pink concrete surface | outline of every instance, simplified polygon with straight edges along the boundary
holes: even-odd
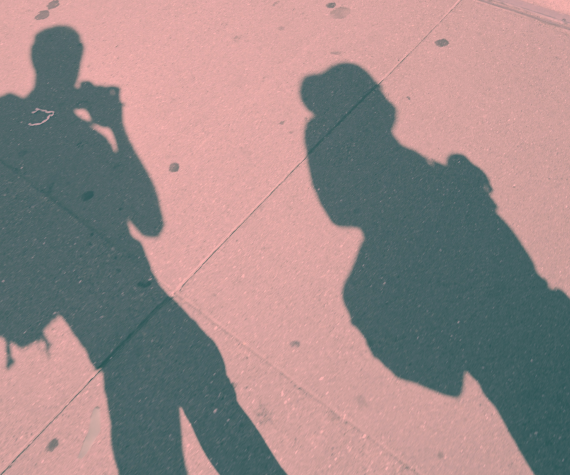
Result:
[[[233,231],[305,155],[302,133],[307,114],[298,100],[298,85],[308,70],[316,71],[337,61],[376,56],[376,44],[390,44],[377,64],[378,74],[385,75],[453,5],[452,1],[417,8],[415,2],[402,3],[397,10],[354,4],[337,19],[324,4],[307,5],[272,2],[256,5],[204,2],[200,4],[168,3],[161,6],[107,2],[84,4],[62,2],[48,9],[44,4],[10,3],[4,7],[0,27],[0,95],[12,93],[24,98],[34,86],[34,74],[29,53],[35,34],[53,25],[69,25],[77,30],[85,47],[79,79],[96,83],[120,87],[127,133],[157,190],[166,227],[158,239],[145,239],[145,247],[154,270],[164,288],[172,294],[194,270]],[[2,458],[4,466],[31,441],[80,389],[93,370],[86,356],[72,353],[44,361],[40,342],[23,354],[16,348],[11,349],[17,359],[2,390],[4,439]],[[78,340],[68,331],[49,339],[54,355],[58,348],[78,347]],[[403,24],[409,26],[404,37],[392,35]],[[171,163],[179,164],[178,172],[170,172]]]
[[[396,377],[370,353],[362,336],[351,324],[341,293],[364,238],[358,229],[334,226],[320,205],[309,177],[303,131],[311,115],[298,96],[302,79],[340,62],[354,62],[374,76],[398,111],[394,133],[402,144],[440,163],[451,153],[463,153],[489,176],[500,215],[513,230],[550,286],[570,293],[567,157],[569,120],[569,32],[472,0],[436,2],[350,2],[328,8],[323,3],[273,1],[249,4],[221,2],[147,4],[106,2],[61,3],[43,19],[34,19],[47,5],[14,2],[4,5],[0,28],[0,97],[10,92],[25,97],[34,86],[30,50],[36,32],[61,23],[77,29],[85,48],[79,80],[120,87],[127,132],[158,193],[166,227],[158,238],[144,238],[138,233],[157,278],[218,345],[242,405],[287,473],[531,474],[499,414],[468,373],[460,397],[448,397]],[[18,456],[7,473],[117,473],[112,453],[106,400],[101,374],[81,389],[96,373],[83,347],[60,316],[45,331],[52,346],[48,356],[41,341],[21,349],[13,345],[14,367],[0,367],[1,435],[0,467],[3,471]],[[198,444],[189,423],[182,417],[185,461],[197,473],[215,473]],[[100,407],[101,431],[86,457],[78,459],[94,407]],[[450,42],[443,48],[433,44],[443,37]]]
[[[325,3],[290,3],[273,1],[240,4],[221,1],[203,1],[198,3],[168,2],[161,4],[122,3],[118,11],[116,2],[105,1],[87,4],[62,2],[43,20],[33,19],[44,5],[10,4],[3,13],[1,31],[1,57],[3,68],[0,95],[11,92],[24,97],[33,87],[34,76],[30,60],[30,50],[35,33],[50,26],[64,24],[77,29],[85,48],[79,80],[120,87],[127,133],[154,183],[159,196],[165,223],[164,229],[159,239],[145,239],[145,247],[156,276],[168,292],[174,292],[211,253],[306,155],[302,135],[307,113],[298,100],[298,87],[305,75],[342,61],[369,62],[377,76],[383,77],[411,50],[454,4],[455,0],[420,4],[409,0],[396,7],[352,1],[349,15],[341,19],[334,18]],[[179,172],[169,172],[170,163],[179,163]]]
[[[360,230],[338,227],[331,223],[317,199],[304,163],[181,290],[181,297],[202,310],[209,318],[281,370],[300,386],[307,389],[336,413],[352,423],[388,451],[394,453],[420,474],[531,473],[495,409],[486,399],[477,383],[467,375],[460,398],[445,396],[416,384],[398,379],[371,354],[362,335],[352,324],[342,298],[343,285],[354,263],[362,238]]]
[[[46,339],[51,343],[48,353],[43,342],[38,342],[24,348],[12,344],[12,355],[15,361],[13,367],[7,368],[5,354],[0,358],[0,424],[3,428],[0,434],[0,462],[3,470],[7,467],[63,409],[77,393],[81,391],[97,372],[89,360],[88,355],[63,318],[57,317],[45,330]]]
[[[551,288],[558,288],[570,295],[570,223],[568,217],[568,200],[570,189],[568,178],[567,151],[570,146],[570,97],[567,92],[570,75],[570,33],[513,12],[491,8],[478,2],[466,2],[459,5],[402,66],[383,83],[388,98],[396,104],[397,118],[394,133],[403,144],[438,162],[444,162],[450,153],[462,153],[485,172],[493,188],[492,197],[498,207],[498,213],[508,224],[531,257],[539,275],[546,279]],[[448,38],[449,46],[434,49],[434,40]],[[468,22],[469,17],[483,18],[480,23]]]
[[[86,387],[80,394],[65,406],[65,410],[37,435],[31,447],[19,456],[4,473],[24,474],[35,473],[60,473],[73,474],[77,473],[111,475],[118,473],[115,466],[111,443],[109,417],[102,375],[98,374]],[[80,458],[83,446],[90,430],[95,437],[93,443],[84,450],[85,454]],[[93,427],[91,420],[95,411]]]
[[[359,231],[334,226],[321,208],[303,164],[184,287],[182,293],[224,326],[322,399],[411,464],[420,473],[531,473],[495,408],[488,401],[475,380],[466,374],[462,394],[456,400],[397,379],[369,354],[360,334],[352,327],[342,300],[342,288],[356,257],[362,237]],[[486,173],[490,180],[500,216],[507,222],[531,257],[540,275],[554,288],[570,291],[567,201],[569,194],[565,153],[568,148],[568,59],[568,33],[520,15],[474,2],[462,2],[381,85],[396,108],[395,136],[405,145],[436,161],[444,162],[451,153],[463,153]],[[443,37],[450,42],[443,48],[433,43]],[[292,352],[291,342],[300,341],[300,347]]]
[[[384,473],[390,475],[415,473],[395,457],[337,414],[316,398],[299,387],[283,374],[190,306],[185,305],[186,310],[216,342],[228,362],[227,369],[238,393],[239,402],[257,426],[275,455],[288,473],[340,474],[355,473]],[[18,457],[5,474],[10,475],[66,473],[73,474],[113,475],[118,473],[112,451],[109,413],[106,400],[103,377],[100,373],[86,387],[34,441],[31,447]],[[181,424],[184,456],[188,474],[217,474],[204,454],[188,421],[181,412]],[[95,435],[92,445],[79,457],[90,430]],[[93,431],[92,415],[95,410],[99,429]]]

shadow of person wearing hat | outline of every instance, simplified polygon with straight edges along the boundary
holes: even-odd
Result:
[[[491,186],[485,174],[462,155],[450,155],[447,165],[437,164],[402,146],[391,133],[396,111],[370,76],[355,64],[342,64],[303,80],[301,98],[315,116],[306,127],[306,144],[313,183],[323,207],[336,225],[360,227],[366,237],[344,289],[344,299],[353,324],[362,332],[373,354],[399,377],[451,396],[460,395],[464,372],[469,371],[495,406],[527,461],[537,475],[570,473],[570,302],[564,292],[549,289],[512,231],[496,214],[496,206],[490,196]]]
[[[85,84],[75,89],[83,47],[76,32],[68,27],[54,27],[38,33],[31,55],[37,73],[36,88],[24,99],[11,95],[0,98],[0,163],[3,193],[0,199],[3,219],[0,236],[2,282],[0,286],[0,333],[8,342],[24,346],[43,338],[43,329],[58,313],[64,317],[88,353],[94,366],[103,370],[112,426],[112,442],[116,462],[121,474],[185,474],[178,408],[183,410],[208,458],[220,474],[284,474],[252,422],[240,407],[217,346],[160,287],[153,276],[140,243],[131,237],[128,226],[132,225],[146,236],[158,236],[163,226],[157,195],[124,130],[118,89]],[[117,148],[114,152],[105,138],[90,127],[94,124],[112,129]],[[78,108],[86,109],[92,122],[81,120],[73,111]],[[18,367],[9,354],[8,364],[13,372]]]

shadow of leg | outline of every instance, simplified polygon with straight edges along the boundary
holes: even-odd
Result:
[[[169,301],[109,360],[104,369],[106,389],[112,421],[113,447],[121,475],[152,473],[185,474],[180,428],[179,407],[183,409],[204,451],[215,468],[221,475],[252,474],[284,474],[262,437],[239,405],[232,385],[226,374],[224,362],[215,344],[185,312],[173,301]]]
[[[112,426],[112,442],[116,462],[121,475],[160,474],[187,475],[182,452],[182,446],[178,408],[154,387],[142,378],[137,381],[136,375],[128,375],[128,367],[123,371],[113,371],[111,367],[109,371],[105,370],[105,381]]]
[[[232,385],[223,373],[211,387],[209,393],[197,404],[189,404],[183,407],[200,443],[206,454],[214,466],[221,475],[240,474],[258,474],[269,475],[286,474],[275,459],[258,431],[238,403]]]

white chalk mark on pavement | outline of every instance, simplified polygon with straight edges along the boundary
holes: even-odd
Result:
[[[91,415],[90,425],[86,436],[81,449],[78,456],[80,459],[86,456],[91,447],[95,441],[100,431],[100,407],[95,407]]]
[[[28,123],[29,126],[35,126],[40,125],[48,121],[55,113],[54,111],[50,111],[42,109],[37,108],[31,113],[33,114],[40,111],[43,112],[44,112],[48,115],[47,116],[42,122],[33,124],[34,123]]]

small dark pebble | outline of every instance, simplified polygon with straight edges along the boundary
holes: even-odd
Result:
[[[49,11],[47,10],[42,10],[44,11],[40,11],[35,17],[36,20],[42,20],[48,17],[49,15]]]
[[[439,47],[443,47],[448,45],[449,43],[449,41],[445,39],[441,39],[436,41],[435,40],[435,44]]]
[[[169,167],[169,171],[172,172],[177,172],[179,169],[179,164],[177,163],[171,163]]]

